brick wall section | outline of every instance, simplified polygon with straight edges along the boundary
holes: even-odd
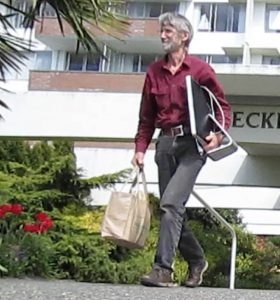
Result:
[[[128,28],[128,34],[125,39],[129,38],[130,36],[134,38],[138,36],[151,36],[158,37],[159,33],[158,19],[130,19],[130,25]],[[57,36],[62,36],[60,29],[59,24],[56,18],[45,18],[43,23],[37,23],[35,33],[37,38],[40,40],[40,37]],[[63,29],[65,37],[75,37],[74,32],[69,25],[65,22],[63,22]],[[106,36],[106,34],[100,30],[91,26],[89,26],[94,34],[97,36]],[[109,29],[110,34],[114,34],[114,28]],[[120,34],[115,33],[118,37],[122,38]]]
[[[110,73],[84,72],[43,71],[30,71],[29,90],[52,91],[90,91],[111,92],[140,93],[142,90],[145,74],[129,74],[121,73],[116,74]]]

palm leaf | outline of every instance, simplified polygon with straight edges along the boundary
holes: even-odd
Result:
[[[100,52],[97,41],[97,38],[93,35],[92,26],[97,28],[110,34],[110,31],[114,30],[116,38],[120,34],[126,34],[127,32],[129,23],[127,18],[108,11],[108,1],[92,0],[34,0],[33,5],[28,12],[24,13],[24,18],[23,25],[29,28],[33,28],[37,22],[41,22],[41,30],[43,30],[45,12],[47,8],[47,4],[52,7],[55,12],[58,23],[62,34],[64,33],[63,24],[64,19],[71,27],[77,37],[78,42],[88,51],[92,50],[93,48]],[[112,3],[121,3],[121,0],[113,0]],[[41,20],[38,19],[38,15],[41,15]]]
[[[47,6],[51,6],[55,12],[61,33],[64,35],[63,20],[68,23],[73,30],[77,38],[77,51],[80,44],[87,51],[94,49],[102,55],[103,55],[98,45],[97,39],[94,35],[92,29],[94,27],[116,37],[127,34],[129,22],[125,16],[113,13],[108,10],[108,5],[121,4],[123,0],[113,0],[109,2],[108,0],[30,0],[30,6],[28,10],[24,11],[20,9],[15,5],[16,1],[0,1],[0,7],[6,7],[10,12],[4,16],[0,11],[0,26],[1,30],[0,41],[0,81],[5,81],[5,71],[11,68],[16,71],[19,71],[21,66],[24,62],[25,56],[23,52],[30,51],[31,45],[31,36],[29,43],[20,38],[16,37],[15,29],[9,20],[16,14],[23,15],[23,20],[22,25],[26,28],[33,29],[37,23],[41,23],[41,30],[43,30],[44,20],[46,13]]]

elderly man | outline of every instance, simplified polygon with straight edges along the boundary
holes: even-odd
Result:
[[[160,196],[160,226],[158,243],[153,267],[150,273],[141,277],[141,284],[149,286],[169,287],[175,285],[172,279],[173,270],[172,266],[177,247],[189,266],[189,272],[184,285],[191,287],[199,286],[202,282],[202,277],[208,266],[203,250],[199,243],[185,222],[185,206],[195,183],[197,177],[206,160],[205,152],[218,146],[223,138],[222,133],[212,133],[206,138],[207,144],[203,146],[205,151],[199,151],[198,143],[190,133],[188,112],[186,98],[186,90],[185,79],[186,75],[191,75],[198,83],[207,87],[217,98],[222,108],[225,118],[225,129],[229,128],[231,120],[231,109],[226,99],[221,85],[218,81],[212,68],[206,63],[198,58],[188,54],[188,49],[193,36],[193,29],[188,19],[181,15],[174,13],[165,13],[159,17],[161,42],[166,55],[160,60],[151,64],[147,72],[143,89],[139,118],[138,130],[135,139],[135,154],[132,161],[135,165],[143,166],[145,153],[156,128],[161,129],[156,145],[155,161],[158,167],[158,172]],[[217,110],[217,119],[221,120],[221,113]]]

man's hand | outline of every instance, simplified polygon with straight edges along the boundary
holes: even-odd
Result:
[[[212,132],[205,138],[208,143],[203,147],[206,152],[213,149],[217,148],[221,143],[223,138],[224,137],[222,133],[214,133]]]
[[[144,153],[140,152],[136,152],[138,153],[135,153],[133,158],[132,160],[132,164],[135,166],[139,166],[137,167],[142,168],[144,165]]]

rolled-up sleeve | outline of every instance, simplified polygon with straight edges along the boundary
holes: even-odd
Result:
[[[213,69],[209,66],[207,67],[209,68],[205,68],[201,77],[200,78],[200,84],[205,86],[214,94],[218,101],[222,109],[224,116],[224,126],[227,131],[230,128],[232,119],[231,116],[231,107],[225,96],[223,88],[221,84],[218,80],[216,75]],[[222,112],[217,108],[219,107],[215,106],[215,113],[217,121],[221,124],[222,124],[223,119]]]
[[[135,152],[141,152],[145,153],[150,143],[155,130],[156,105],[154,97],[151,93],[151,82],[149,72],[146,76],[143,88],[139,114],[139,120],[137,133],[135,137]]]

